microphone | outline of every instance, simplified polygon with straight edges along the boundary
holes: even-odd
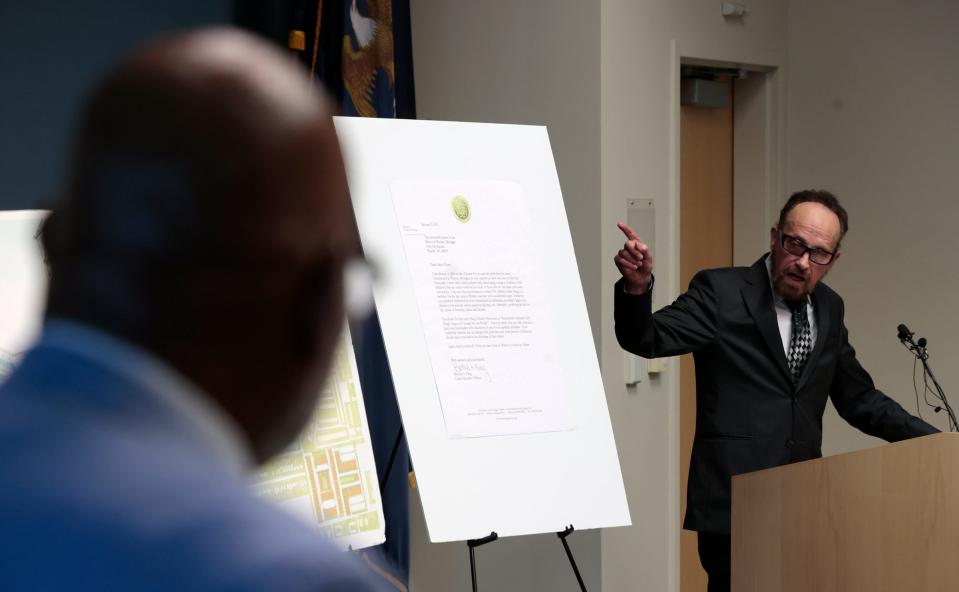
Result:
[[[908,328],[905,324],[899,324],[897,328],[898,330],[898,338],[902,341],[910,340],[914,334]]]
[[[924,375],[923,379],[926,391],[930,391],[929,386],[925,382],[927,378],[932,381],[935,390],[931,391],[932,395],[942,403],[942,405],[934,405],[927,400],[927,404],[937,413],[945,409],[948,415],[950,431],[955,430],[959,431],[959,422],[941,386],[938,382],[928,362],[929,356],[926,350],[927,340],[923,337],[913,340],[914,335],[905,324],[899,324],[897,328],[898,332],[898,337],[905,347],[922,362]]]

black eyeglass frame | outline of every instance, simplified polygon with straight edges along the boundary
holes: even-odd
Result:
[[[810,262],[819,265],[829,265],[833,260],[836,253],[817,247],[812,247],[797,237],[779,231],[781,247],[789,254],[800,258],[808,252],[810,256]],[[787,239],[794,247],[798,248],[798,253],[787,247]],[[821,256],[826,256],[826,261],[817,260],[817,257],[821,258]]]

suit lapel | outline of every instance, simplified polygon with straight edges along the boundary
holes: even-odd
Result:
[[[746,275],[747,285],[742,292],[746,307],[756,324],[779,368],[791,382],[792,378],[782,344],[782,337],[780,332],[773,302],[768,272],[766,268],[764,256],[750,268]]]
[[[823,348],[830,327],[829,300],[822,295],[822,291],[817,286],[812,295],[813,306],[817,327],[817,337],[815,346],[805,364],[797,386],[797,390],[802,388],[814,371]]]

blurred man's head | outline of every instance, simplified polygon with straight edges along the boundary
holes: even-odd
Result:
[[[238,422],[261,460],[283,448],[309,416],[342,324],[342,267],[357,249],[343,167],[327,104],[291,59],[265,43],[240,32],[223,29],[179,35],[149,46],[112,73],[97,90],[83,114],[75,144],[68,186],[43,234],[52,275],[47,314],[75,319],[110,331],[158,355],[194,381]]]

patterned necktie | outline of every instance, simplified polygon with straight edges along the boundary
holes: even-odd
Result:
[[[800,302],[786,302],[792,314],[792,332],[787,359],[789,368],[792,374],[794,383],[798,382],[811,348],[811,331],[807,313],[806,301]]]

